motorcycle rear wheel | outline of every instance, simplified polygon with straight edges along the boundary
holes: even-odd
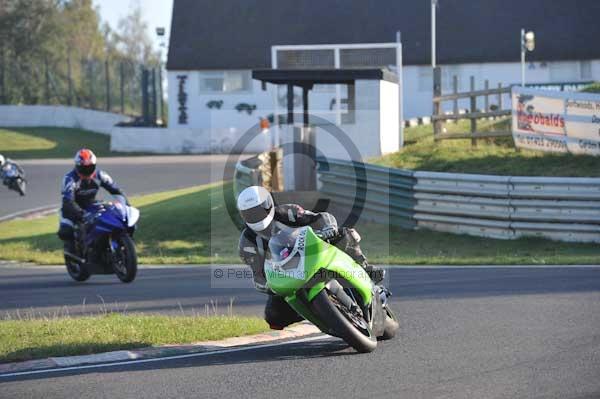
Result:
[[[345,308],[343,304],[336,304],[337,302],[325,288],[311,302],[313,310],[321,320],[325,321],[328,326],[332,328],[336,335],[342,339],[360,353],[365,353],[372,352],[377,347],[377,340],[370,325],[362,317],[359,319],[350,314],[350,310]]]
[[[122,258],[121,260],[123,263],[121,268],[113,264],[113,270],[121,282],[126,283],[130,283],[135,279],[137,272],[137,257],[135,245],[132,238],[128,234],[123,234],[118,240]]]

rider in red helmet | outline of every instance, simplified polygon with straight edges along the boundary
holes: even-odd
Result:
[[[89,149],[83,148],[76,153],[74,160],[74,169],[65,175],[62,184],[62,204],[60,221],[60,225],[58,233],[59,238],[64,241],[65,251],[72,254],[74,253],[74,226],[84,221],[85,208],[92,204],[96,200],[96,196],[101,186],[113,195],[124,195],[123,193],[110,176],[104,171],[97,169],[97,159],[94,153]]]

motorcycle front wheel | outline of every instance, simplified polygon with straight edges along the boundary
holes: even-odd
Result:
[[[137,257],[135,245],[132,238],[128,234],[123,234],[117,239],[118,247],[113,257],[113,269],[118,278],[124,283],[130,283],[135,279],[137,272]]]
[[[21,196],[25,196],[26,194],[26,183],[24,180],[20,179],[18,179],[16,183],[17,189],[17,190]]]
[[[377,340],[373,332],[371,327],[363,317],[349,309],[339,301],[337,300],[335,296],[326,289],[323,289],[311,302],[313,310],[318,316],[322,320],[336,333],[335,335],[341,338],[356,350],[362,353],[372,352],[377,347]]]
[[[384,309],[385,313],[385,317],[384,332],[381,338],[383,340],[388,340],[394,338],[396,334],[399,329],[399,322],[397,317],[394,312],[390,309],[388,304]]]
[[[82,282],[88,280],[90,276],[90,274],[84,265],[82,265],[75,260],[71,258],[67,255],[64,255],[65,263],[69,276],[74,280],[78,282]]]

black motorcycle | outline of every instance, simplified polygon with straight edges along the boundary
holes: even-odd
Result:
[[[3,180],[3,184],[7,186],[8,188],[17,192],[22,196],[25,196],[26,192],[26,188],[27,182],[24,172],[18,168],[15,164],[8,163],[2,167],[1,171],[1,175]]]

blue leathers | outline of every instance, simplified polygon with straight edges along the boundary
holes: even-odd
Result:
[[[61,215],[59,237],[64,240],[68,240],[72,239],[72,230],[73,224],[83,221],[84,209],[93,203],[96,199],[97,193],[101,187],[107,190],[110,194],[117,195],[124,195],[108,173],[98,169],[90,178],[82,178],[74,169],[64,176],[61,189],[62,201]]]

